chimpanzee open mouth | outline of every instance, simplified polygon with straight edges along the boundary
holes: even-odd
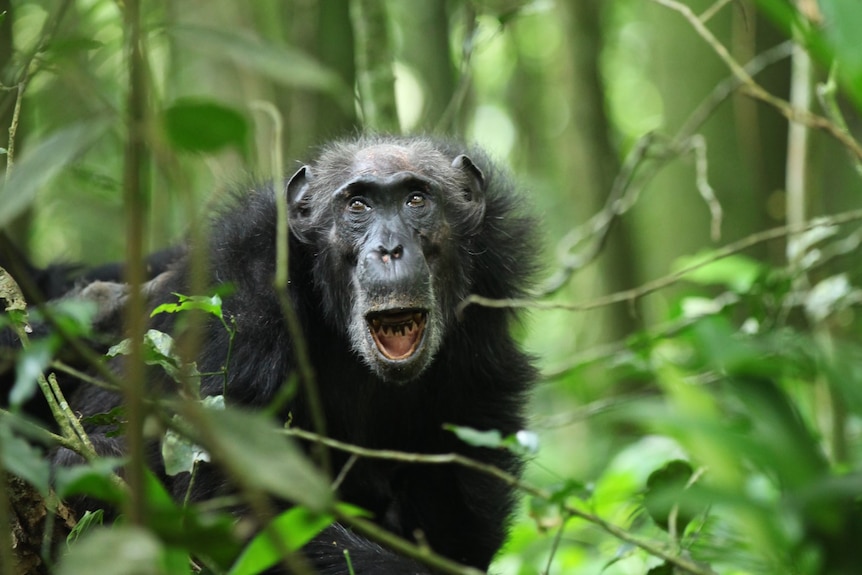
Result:
[[[422,340],[425,329],[427,317],[427,310],[392,310],[370,313],[365,317],[372,337],[380,353],[389,360],[397,361],[409,358],[416,352]]]

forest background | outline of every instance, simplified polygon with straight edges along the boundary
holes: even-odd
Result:
[[[280,1],[178,0],[140,3],[105,0],[0,0],[0,169],[0,229],[40,265],[59,260],[95,264],[128,258],[128,224],[138,222],[144,252],[177,242],[235,183],[291,171],[316,145],[363,128],[410,133],[437,132],[475,141],[509,167],[541,216],[545,267],[536,298],[508,304],[528,308],[519,335],[542,367],[542,380],[531,407],[531,429],[539,440],[523,485],[524,503],[492,572],[503,574],[857,573],[862,533],[862,361],[858,247],[862,237],[860,110],[862,87],[862,5],[842,0],[618,0]],[[148,572],[189,572],[155,524],[143,532],[91,527],[101,544],[74,541],[58,569],[65,573],[123,573],[137,544],[168,557]],[[24,441],[2,432],[3,468],[47,493],[38,441]],[[127,195],[127,144],[137,140],[145,184],[137,205]],[[1,430],[17,425],[6,411]],[[0,573],[13,573],[4,553]]]

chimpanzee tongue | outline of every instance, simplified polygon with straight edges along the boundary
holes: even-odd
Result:
[[[413,348],[415,342],[418,336],[418,331],[414,330],[412,333],[408,332],[404,335],[378,335],[378,341],[385,355],[392,359],[400,359],[409,355]]]

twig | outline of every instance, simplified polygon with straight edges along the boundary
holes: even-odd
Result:
[[[423,464],[455,464],[493,477],[530,495],[546,501],[552,500],[554,494],[541,488],[534,486],[495,466],[468,458],[457,453],[439,454],[424,454],[385,450],[370,449],[346,443],[296,428],[282,430],[285,434],[314,442],[322,442],[335,449],[367,458]],[[597,526],[618,539],[638,547],[651,554],[695,575],[716,575],[709,567],[703,567],[686,558],[669,553],[658,544],[635,535],[593,514],[577,508],[564,502],[561,506],[563,512],[582,519]],[[424,555],[416,556],[416,546],[410,545],[412,549],[398,548],[398,551],[421,560]],[[383,529],[379,529],[368,533],[376,538]],[[354,518],[343,517],[343,521],[352,524]],[[452,573],[467,573],[463,570]]]
[[[143,400],[145,379],[143,355],[143,336],[146,329],[144,315],[145,300],[141,291],[145,276],[144,263],[144,219],[147,209],[148,179],[146,129],[148,102],[146,79],[146,64],[143,44],[145,39],[142,29],[140,0],[126,0],[123,7],[126,59],[128,70],[125,121],[127,134],[124,155],[123,180],[123,193],[126,227],[126,280],[130,287],[125,320],[131,343],[129,357],[124,370],[123,395],[127,410],[126,442],[128,455],[127,478],[132,492],[126,512],[132,525],[144,525],[147,513],[145,502],[145,450],[143,432],[145,409]]]
[[[713,189],[708,180],[708,170],[707,147],[706,139],[700,133],[692,136],[689,142],[695,156],[696,176],[695,175],[696,186],[701,196],[709,208],[711,216],[711,237],[713,241],[719,241],[721,236],[721,226],[723,214],[722,208],[716,197]]]
[[[454,575],[483,575],[483,572],[471,567],[464,566],[445,557],[432,552],[427,548],[420,547],[394,534],[366,519],[344,513],[336,508],[335,515],[341,523],[348,525],[354,530],[388,547],[397,553],[420,561],[432,567],[436,572]]]
[[[59,425],[66,443],[74,451],[80,454],[88,460],[92,460],[97,457],[94,447],[65,399],[54,374],[49,374],[47,378],[40,372],[37,376],[37,383],[46,401],[53,416]],[[19,286],[14,279],[4,268],[0,267],[0,298],[6,302],[5,308],[6,312],[15,311],[22,313],[26,321],[27,304]],[[18,336],[22,347],[25,351],[30,348],[30,341],[26,330],[13,321],[13,326]]]
[[[68,8],[72,4],[72,0],[64,0],[60,5],[55,15],[45,22],[41,31],[39,41],[35,49],[24,59],[19,79],[15,88],[15,100],[13,112],[8,132],[8,141],[6,149],[6,170],[5,177],[8,182],[15,160],[17,132],[24,95],[35,70],[33,63],[37,56],[42,53],[47,45],[53,38]]]
[[[272,163],[273,167],[272,184],[276,198],[277,218],[276,271],[274,285],[288,332],[292,341],[299,374],[307,399],[312,421],[317,433],[326,436],[326,420],[313,366],[311,362],[304,334],[296,312],[289,296],[289,245],[287,196],[279,186],[283,179],[281,136],[283,123],[281,115],[277,108],[269,102],[254,101],[252,107],[268,114],[273,122],[273,150]],[[325,474],[330,478],[332,473],[330,458],[325,446],[317,445],[314,452],[315,459]]]
[[[722,8],[734,0],[718,0],[708,8],[699,16],[699,20],[704,23],[708,22],[711,18],[715,16]]]
[[[692,150],[691,140],[720,104],[724,102],[742,83],[736,76],[732,75],[716,85],[711,92],[687,119],[673,138],[661,150],[655,145],[657,134],[649,133],[639,139],[628,154],[622,168],[616,178],[603,208],[586,223],[574,229],[561,240],[558,248],[560,264],[557,271],[538,292],[539,297],[551,295],[563,287],[572,275],[592,261],[598,256],[615,221],[635,205],[643,189],[669,161]],[[793,46],[792,41],[786,41],[757,55],[744,68],[753,77],[769,66],[790,56]],[[714,206],[710,205],[713,225],[712,234],[714,238],[716,221]],[[575,248],[588,239],[592,240],[590,245],[575,253]],[[699,181],[709,183],[704,177]]]
[[[854,221],[862,220],[862,208],[839,213],[826,217],[819,217],[808,221],[799,226],[781,226],[753,234],[714,251],[711,257],[635,288],[618,292],[580,304],[538,301],[532,298],[514,299],[494,299],[472,294],[460,302],[455,311],[460,315],[470,305],[475,304],[495,308],[525,308],[545,310],[556,309],[575,311],[585,311],[618,303],[632,301],[676,283],[689,273],[716,261],[760,244],[787,236],[792,233],[809,230],[820,226],[839,225]]]
[[[758,84],[754,80],[748,73],[730,54],[727,49],[712,33],[689,7],[674,0],[650,0],[653,2],[679,13],[690,23],[692,27],[710,46],[713,50],[743,84],[742,89],[743,93],[768,104],[778,111],[790,121],[801,123],[811,128],[826,132],[841,143],[857,157],[862,159],[862,146],[850,134],[843,131],[835,123],[824,117],[814,114],[808,110],[796,108],[786,101],[773,95]]]
[[[837,80],[838,62],[833,62],[826,82],[817,85],[816,90],[818,99],[826,114],[837,125],[844,131],[848,131],[847,123],[842,113],[836,97],[838,90]],[[858,175],[862,176],[862,161],[857,157],[850,155],[851,160]]]
[[[559,548],[560,543],[568,521],[571,516],[569,513],[565,513],[561,519],[559,527],[556,532],[553,539],[546,566],[542,574],[543,575],[550,575],[553,560]]]
[[[806,125],[792,122],[789,126],[785,172],[786,204],[786,220],[788,225],[795,228],[806,219],[806,187],[807,182],[809,129]],[[812,71],[811,58],[801,45],[795,44],[792,56],[792,64],[790,101],[795,109],[809,111],[812,103],[811,82]],[[799,251],[789,263],[792,268],[797,267],[805,254]],[[788,242],[787,249],[788,258],[793,258],[792,240],[799,234],[793,234]]]

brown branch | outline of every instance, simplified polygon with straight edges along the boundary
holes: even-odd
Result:
[[[786,101],[773,95],[757,83],[739,63],[732,57],[727,49],[689,7],[674,0],[651,0],[651,1],[681,14],[742,83],[742,92],[773,107],[790,121],[803,124],[811,128],[823,131],[835,138],[858,158],[862,158],[862,146],[850,134],[828,119],[804,109],[796,108]]]
[[[283,430],[285,434],[314,442],[321,442],[332,448],[361,457],[394,461],[425,464],[455,464],[496,478],[510,486],[545,501],[552,501],[553,493],[528,483],[513,475],[494,466],[455,453],[441,454],[424,454],[387,450],[370,449],[325,437],[296,428]],[[580,518],[601,528],[606,532],[620,540],[638,547],[651,554],[695,575],[716,575],[709,567],[701,566],[686,558],[675,555],[663,549],[660,545],[630,533],[624,529],[597,516],[564,502],[561,506],[562,511],[572,516]],[[401,548],[397,550],[422,561],[423,555],[414,555],[417,549],[422,553],[428,553],[415,546],[409,545],[413,549]],[[466,571],[450,571],[457,574],[474,573],[474,570]],[[372,534],[376,537],[383,528],[376,528]],[[345,517],[345,521],[351,522],[354,518]]]
[[[532,298],[514,299],[493,299],[473,294],[466,297],[456,308],[456,313],[460,315],[470,305],[475,304],[495,308],[526,308],[544,310],[556,309],[572,311],[584,311],[624,302],[630,302],[661,289],[671,286],[683,279],[685,275],[716,261],[763,243],[784,237],[788,235],[822,226],[840,225],[855,221],[862,220],[862,208],[839,213],[834,215],[812,219],[799,226],[781,226],[753,234],[714,251],[711,257],[635,288],[618,292],[580,304],[538,301]]]
[[[708,8],[699,16],[699,20],[705,23],[709,21],[713,17],[723,8],[734,0],[718,0]]]
[[[145,385],[143,335],[146,328],[144,316],[145,302],[141,289],[145,280],[144,251],[145,215],[147,211],[148,177],[148,155],[145,135],[148,109],[148,98],[146,80],[146,66],[140,0],[126,0],[124,7],[125,57],[128,70],[125,119],[126,129],[123,175],[123,198],[126,226],[126,281],[130,287],[125,320],[131,343],[129,357],[124,369],[123,396],[127,411],[126,443],[129,458],[126,475],[131,489],[131,495],[126,509],[130,522],[135,525],[144,525],[147,513],[144,496],[145,452],[143,433],[145,410],[143,399]]]
[[[40,38],[36,47],[24,60],[19,78],[14,89],[15,97],[12,119],[8,131],[8,141],[6,151],[6,172],[5,177],[8,181],[14,164],[16,151],[15,145],[23,98],[30,81],[36,70],[33,63],[38,55],[42,53],[53,38],[68,8],[72,4],[72,0],[65,0],[60,5],[55,15],[46,21],[40,33]]]
[[[628,155],[612,186],[604,207],[587,222],[568,233],[560,242],[560,268],[539,292],[539,296],[551,295],[563,287],[572,275],[595,259],[604,247],[608,235],[615,221],[631,209],[638,200],[643,189],[670,160],[687,153],[694,151],[698,171],[702,174],[703,168],[696,143],[692,141],[700,128],[712,115],[716,108],[741,86],[742,82],[732,75],[716,85],[711,92],[691,114],[671,140],[660,147],[656,144],[657,134],[649,133],[639,139]],[[790,56],[794,44],[788,41],[767,50],[753,58],[744,68],[753,77],[773,64]],[[712,216],[712,236],[716,236],[716,226],[720,221],[715,206],[707,200]],[[698,176],[698,187],[703,197],[703,185],[710,186],[704,176]],[[589,239],[591,243],[578,252],[572,250]]]

